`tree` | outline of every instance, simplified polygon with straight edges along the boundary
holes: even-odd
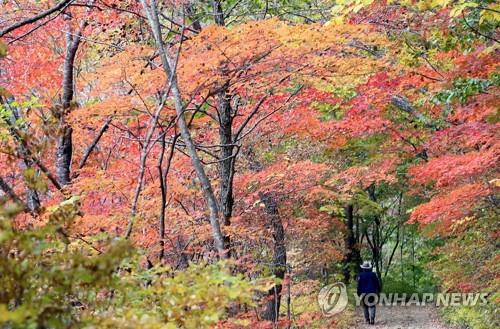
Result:
[[[80,301],[71,299],[83,289],[93,294],[111,280],[116,291],[105,300],[131,314],[139,313],[120,302],[124,282],[133,282],[132,302],[156,325],[224,326],[225,314],[212,311],[214,307],[229,308],[232,319],[243,318],[252,326],[254,314],[238,299],[225,294],[231,292],[211,275],[233,282],[227,271],[253,279],[274,276],[276,280],[266,287],[263,316],[278,325],[281,293],[312,306],[313,291],[333,276],[351,280],[361,258],[372,260],[386,290],[406,286],[423,291],[433,285],[463,291],[482,288],[494,291],[494,242],[498,235],[492,221],[498,204],[498,67],[498,6],[490,0],[444,2],[322,1],[77,1],[2,2],[0,93],[0,216],[7,216],[12,225],[3,229],[14,237],[61,233],[52,226],[54,207],[78,199],[70,229],[62,228],[60,249],[70,258],[60,260],[28,253],[26,262],[56,269],[59,264],[101,264],[114,249],[110,242],[124,238],[144,255],[143,266],[126,256],[128,264],[114,263],[94,284],[84,284],[71,268],[69,276],[76,290],[64,289],[54,299],[76,302],[91,300],[83,293]],[[86,314],[103,314],[99,301],[85,310],[66,308],[49,313],[51,319],[86,319]],[[169,303],[164,294],[176,296],[176,289],[185,289],[177,308],[166,305],[164,314],[141,298],[146,294],[153,296],[156,303]],[[296,315],[296,323],[308,327],[332,326],[315,320],[318,314],[311,310]],[[224,302],[215,305],[199,294],[211,294],[203,280],[218,286],[213,297]],[[232,258],[226,263],[209,268],[208,274],[193,275],[217,258]],[[489,308],[476,308],[472,321],[484,322]],[[110,320],[99,317],[100,325],[117,326],[119,314]],[[474,249],[478,250],[481,279],[474,272]],[[459,281],[461,267],[468,281],[479,281],[477,286]],[[72,249],[77,242],[87,248],[79,254]],[[175,279],[193,283],[188,287],[178,287]],[[438,281],[422,269],[428,264]],[[60,278],[48,269],[46,280]],[[190,305],[188,294],[194,294],[196,302]]]
[[[202,186],[204,197],[210,212],[210,222],[212,227],[215,246],[219,256],[223,258],[227,257],[227,251],[224,244],[224,240],[219,221],[219,211],[217,201],[215,197],[211,183],[204,169],[190,134],[184,115],[184,108],[177,80],[176,72],[177,66],[177,59],[172,58],[167,52],[164,47],[163,40],[156,2],[152,0],[149,5],[145,0],[141,2],[147,14],[149,24],[151,28],[157,45],[160,58],[162,62],[163,68],[168,79],[168,89],[172,91],[179,129],[187,148],[194,168]]]

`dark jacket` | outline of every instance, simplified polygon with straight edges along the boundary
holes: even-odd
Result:
[[[374,293],[378,294],[380,291],[380,284],[378,278],[376,274],[370,270],[364,270],[358,274],[357,281],[358,281],[357,292],[358,295],[365,294],[369,294]]]

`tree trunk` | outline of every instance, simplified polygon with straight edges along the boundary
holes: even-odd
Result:
[[[164,46],[162,38],[161,27],[158,16],[156,1],[151,0],[149,5],[145,0],[141,0],[141,4],[145,8],[150,26],[152,30],[163,66],[165,73],[169,80],[170,89],[174,100],[174,104],[178,120],[177,122],[181,136],[185,144],[193,166],[202,187],[203,195],[209,211],[209,219],[211,226],[215,247],[220,257],[227,258],[227,250],[225,249],[224,236],[221,229],[219,219],[219,211],[217,201],[210,181],[205,171],[202,163],[200,159],[184,116],[184,107],[176,76],[176,63],[167,52]]]
[[[144,177],[146,170],[146,164],[150,146],[152,142],[153,135],[156,129],[161,112],[165,104],[166,99],[168,95],[164,95],[158,100],[158,104],[156,109],[153,115],[150,119],[148,123],[148,129],[144,138],[141,148],[139,164],[139,172],[137,177],[137,181],[135,190],[131,205],[131,212],[129,221],[125,236],[126,239],[130,238],[133,228],[134,222],[136,218],[138,208],[139,198],[142,192],[144,181]]]
[[[17,194],[15,192],[9,184],[0,176],[0,190],[2,190],[5,195],[13,201],[17,203],[22,206],[24,211],[28,210],[27,207]]]
[[[381,239],[381,218],[376,215],[373,221],[372,238],[372,243],[373,263],[375,264],[375,268],[380,284],[381,288],[383,283],[382,277],[383,269],[383,258],[382,249],[383,245]],[[368,190],[368,194],[371,201],[377,202],[376,195],[375,187],[373,184]]]
[[[221,146],[220,152],[219,169],[219,177],[220,181],[219,188],[219,196],[223,221],[224,226],[230,226],[234,202],[233,189],[233,182],[235,162],[234,147],[234,141],[232,129],[233,121],[233,116],[231,104],[231,95],[229,94],[227,85],[223,85],[217,95],[218,100],[219,132],[219,143]],[[213,8],[214,22],[220,26],[225,26],[224,12],[220,0],[213,0]],[[230,252],[231,237],[225,234],[224,238],[225,248]]]
[[[15,128],[10,128],[10,132],[16,143],[16,150],[21,156],[22,160],[20,160],[20,168],[24,171],[29,168],[34,169],[34,163],[30,158],[28,152],[21,141],[24,137],[19,134],[26,135],[28,134],[28,127],[23,123],[19,128],[20,134],[16,133]],[[30,186],[25,179],[26,197],[26,205],[31,213],[38,213],[41,207],[41,203],[38,191],[30,187]],[[19,108],[14,106],[10,106],[10,103],[15,100],[13,99],[1,99],[0,102],[5,104],[11,110],[12,116],[6,120],[8,125],[15,127],[16,123],[23,119],[24,117]],[[37,175],[38,171],[36,171]]]
[[[200,21],[195,12],[192,4],[189,3],[185,5],[185,9],[187,16],[191,21],[193,30],[199,32],[203,29],[202,28]]]
[[[345,283],[348,284],[351,279],[351,273],[353,266],[359,265],[360,261],[360,255],[359,251],[356,247],[356,239],[354,229],[354,225],[353,206],[354,205],[350,204],[345,207],[346,224],[346,228],[345,243],[346,252],[344,260],[344,267],[343,272]]]
[[[216,24],[220,26],[225,26],[225,19],[221,3],[221,0],[213,0],[212,3],[213,7],[214,19]]]
[[[232,108],[230,102],[230,95],[228,95],[225,88],[218,95],[219,132],[219,142],[221,146],[219,155],[220,159],[218,164],[220,184],[219,185],[219,194],[223,223],[226,226],[231,225],[231,220],[234,202],[233,189],[233,184],[235,161],[232,127],[233,123],[233,117]],[[231,239],[229,235],[225,235],[224,238],[225,248],[230,252]]]
[[[232,215],[232,211],[234,203],[233,190],[233,181],[234,157],[233,153],[234,149],[232,134],[232,124],[233,120],[229,96],[225,91],[219,94],[219,104],[218,108],[219,116],[219,139],[221,147],[219,164],[220,186],[220,202],[224,221],[224,225],[230,225],[230,220]]]
[[[273,270],[272,271],[275,277],[283,281],[286,270],[286,250],[284,229],[278,211],[278,207],[274,194],[269,192],[270,193],[261,193],[260,197],[265,207],[265,211],[269,217],[272,230],[273,240],[273,260],[271,266]],[[281,298],[282,284],[280,283],[273,286],[268,292],[268,298],[263,315],[264,319],[275,322],[278,321]]]
[[[62,186],[69,184],[71,179],[70,173],[73,149],[72,142],[72,128],[66,121],[66,117],[71,110],[73,100],[75,91],[74,82],[74,64],[76,56],[81,40],[82,31],[87,24],[84,20],[80,26],[77,32],[73,33],[70,28],[70,24],[67,24],[66,41],[66,51],[63,66],[62,99],[61,100],[62,109],[55,114],[59,122],[59,137],[57,138],[56,153],[56,174],[58,182]],[[65,15],[66,19],[71,19],[71,14]]]
[[[164,177],[163,168],[163,161],[164,155],[166,148],[165,133],[163,133],[160,140],[161,144],[161,150],[158,165],[158,169],[160,184],[161,199],[159,219],[159,240],[160,250],[158,258],[161,263],[164,257],[165,247],[165,217],[167,202],[167,187],[166,182],[163,177]],[[171,145],[175,148],[175,143]]]
[[[163,160],[166,149],[165,133],[163,133],[161,137],[161,152],[158,165],[160,183],[161,197],[161,202],[159,220],[159,229],[160,247],[159,260],[163,261],[165,250],[165,221],[167,202],[168,180],[168,175],[170,171],[171,165],[173,159],[175,148],[176,143],[179,136],[178,134],[175,135],[170,145],[167,160],[167,164],[165,169],[163,169]]]
[[[64,122],[64,119],[60,119],[61,128],[60,135],[57,140],[56,153],[56,171],[57,179],[60,185],[64,186],[70,183],[70,173],[72,154],[73,147],[72,146],[72,129],[69,125]]]

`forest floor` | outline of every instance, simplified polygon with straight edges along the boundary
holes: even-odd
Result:
[[[356,328],[359,329],[454,329],[452,326],[445,325],[441,322],[436,308],[432,306],[378,306],[376,312],[376,320],[375,325],[366,324],[364,320],[362,307],[356,310],[357,314]]]

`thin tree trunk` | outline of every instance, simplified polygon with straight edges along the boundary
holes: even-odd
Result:
[[[26,203],[29,209],[32,213],[36,213],[40,212],[41,207],[41,203],[40,198],[38,191],[30,187],[29,184],[25,184],[26,186]],[[24,171],[25,170],[29,168],[33,168],[34,164],[31,160],[26,157],[22,160],[21,161],[21,167]],[[35,169],[35,173],[36,177],[39,177],[40,172],[36,170]]]
[[[391,253],[385,269],[384,278],[387,276],[388,272],[394,256],[396,252],[399,245],[400,239],[400,228],[398,227],[396,239],[397,240],[395,245]]]
[[[380,234],[381,226],[381,218],[378,216],[376,216],[373,222],[374,226],[372,230],[372,244],[373,260],[376,267],[376,271],[381,287],[383,282],[382,278],[383,268],[383,260],[381,238]],[[368,194],[371,201],[376,202],[376,195],[375,186],[373,185],[368,188]]]
[[[19,162],[21,170],[25,171],[26,169],[30,168],[34,170],[34,162],[30,159],[28,150],[25,147],[21,139],[28,134],[28,127],[23,123],[19,128],[19,133],[15,128],[16,122],[18,122],[24,118],[19,108],[14,106],[14,107],[9,104],[11,102],[7,99],[0,99],[0,103],[4,103],[11,110],[12,116],[5,121],[10,127],[10,133],[16,142],[16,151],[20,154],[22,159]],[[26,180],[24,180],[26,192],[26,204],[30,212],[35,213],[39,213],[41,206],[41,201],[37,190],[33,189]],[[35,175],[38,176],[39,172],[35,170]]]
[[[167,160],[167,164],[165,169],[163,169],[163,164],[164,154],[166,147],[165,134],[163,134],[161,138],[161,147],[162,147],[158,165],[159,176],[160,180],[161,200],[160,212],[159,219],[159,228],[160,248],[159,260],[162,261],[164,257],[165,247],[165,218],[166,212],[167,202],[168,180],[167,180],[171,165],[174,154],[176,142],[179,137],[178,133],[175,135],[170,146],[168,155]]]
[[[347,285],[350,281],[351,277],[351,270],[354,264],[358,264],[360,259],[359,250],[356,249],[356,241],[354,229],[353,205],[349,204],[345,207],[346,225],[346,231],[345,242],[346,252],[344,260],[344,269],[343,273],[345,282]]]
[[[403,225],[402,229],[401,240],[400,253],[401,271],[401,281],[403,284],[404,280],[404,269],[403,252],[404,244],[405,232],[405,228]]]
[[[99,142],[102,137],[109,127],[109,125],[114,117],[110,116],[104,123],[97,134],[94,138],[93,140],[86,149],[78,165],[78,170],[81,170],[85,165],[87,161]],[[73,179],[79,176],[78,172],[74,172],[72,176],[72,180]]]
[[[221,0],[213,0],[212,3],[213,7],[214,19],[215,23],[220,26],[225,26],[225,19],[221,3],[223,1]]]
[[[416,281],[415,264],[415,237],[412,231],[412,273],[413,289],[417,288],[416,287]]]
[[[169,80],[175,108],[177,115],[177,122],[181,136],[185,144],[193,166],[202,187],[203,195],[209,211],[209,216],[215,247],[220,257],[227,258],[227,250],[225,249],[224,238],[220,225],[219,218],[219,208],[213,190],[211,183],[205,171],[202,163],[200,159],[184,116],[184,107],[176,76],[176,63],[167,52],[164,46],[162,36],[158,15],[156,1],[151,0],[149,6],[146,0],[141,0],[141,3],[147,13],[148,21],[153,33],[165,73]]]
[[[164,257],[165,247],[165,214],[167,203],[167,196],[166,183],[163,178],[163,163],[164,155],[166,148],[165,133],[162,133],[160,141],[161,145],[161,149],[158,164],[158,171],[160,183],[161,201],[160,207],[159,222],[159,240],[160,250],[158,258],[161,263]]]
[[[291,279],[292,279],[291,275],[292,275],[290,266],[288,266],[288,271],[287,290],[287,319],[289,323],[287,326],[288,329],[291,328]]]
[[[202,29],[202,27],[198,17],[197,18],[196,14],[193,9],[193,5],[189,3],[185,5],[185,10],[187,15],[191,21],[193,30],[200,32]]]
[[[273,260],[271,265],[274,276],[283,281],[286,270],[286,256],[285,235],[283,226],[279,215],[277,202],[274,194],[269,192],[267,193],[261,193],[260,197],[265,207],[265,211],[269,217],[272,230],[273,240]],[[279,317],[279,312],[281,301],[282,284],[280,283],[273,286],[268,292],[268,298],[269,298],[264,311],[263,318],[270,321],[277,322]]]
[[[135,190],[131,206],[131,212],[129,221],[127,229],[125,235],[125,239],[128,239],[131,235],[133,229],[133,225],[136,218],[139,198],[142,191],[144,180],[144,176],[146,168],[146,163],[152,138],[157,126],[158,121],[161,111],[163,108],[167,97],[168,89],[166,95],[163,95],[159,102],[155,111],[148,124],[149,128],[144,139],[144,141],[141,147],[141,151],[139,165],[139,171]]]
[[[26,208],[23,201],[20,198],[5,180],[0,176],[0,190],[2,190],[10,199]]]

